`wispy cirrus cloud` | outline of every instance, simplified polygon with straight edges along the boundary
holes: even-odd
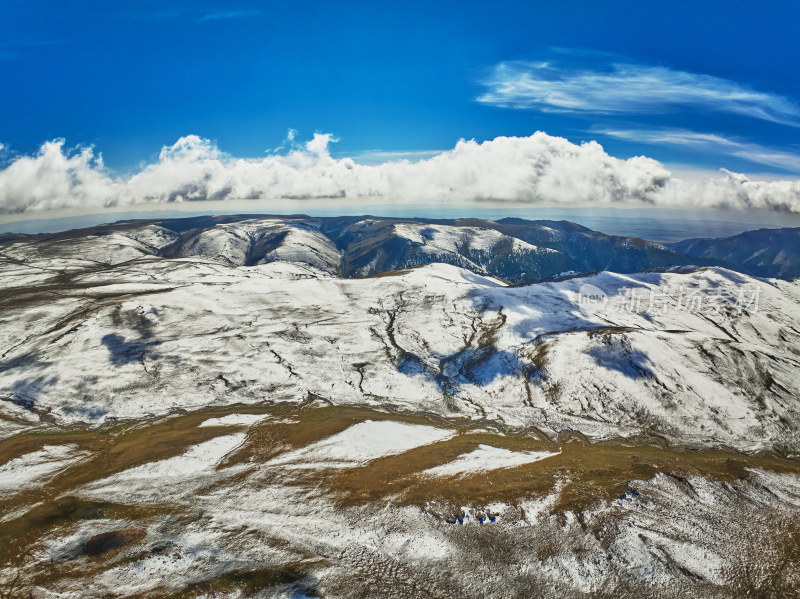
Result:
[[[259,16],[260,12],[255,10],[241,9],[236,9],[232,10],[224,10],[206,13],[197,20],[200,22],[238,19]]]
[[[55,39],[35,39],[11,40],[5,39],[0,45],[0,60],[6,60],[17,59],[34,50],[65,43],[63,40]]]
[[[734,156],[751,162],[779,168],[794,173],[800,173],[800,154],[740,140],[717,134],[698,132],[684,129],[670,128],[646,129],[632,129],[594,128],[591,132],[627,141],[658,145],[665,144],[692,148],[721,155]]]
[[[547,112],[618,115],[661,114],[686,109],[697,109],[742,115],[791,126],[800,126],[800,105],[788,98],[774,93],[759,91],[724,78],[661,67],[617,62],[608,62],[590,66],[545,61],[535,62],[514,61],[498,63],[483,83],[487,90],[476,99],[482,103],[502,107],[520,109],[536,109]]]

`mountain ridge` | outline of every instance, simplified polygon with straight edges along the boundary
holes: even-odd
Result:
[[[112,261],[147,255],[170,258],[205,257],[233,266],[249,266],[277,259],[286,252],[292,255],[290,261],[305,262],[332,275],[347,277],[361,277],[438,262],[447,263],[518,284],[557,279],[566,274],[597,272],[605,270],[627,273],[677,266],[733,266],[725,261],[702,257],[690,257],[662,244],[639,238],[608,235],[569,221],[535,220],[507,218],[496,221],[472,218],[456,219],[402,218],[364,216],[333,217],[249,215],[226,215],[179,218],[130,220],[65,232],[31,235],[0,235],[0,247],[34,241],[41,250],[50,244],[53,257],[72,242],[87,236],[106,238],[109,256]],[[114,250],[115,246],[128,246],[120,255]],[[137,242],[135,248],[123,238]]]
[[[791,278],[800,276],[800,228],[783,228],[777,229],[763,228],[758,230],[748,231],[730,237],[716,238],[693,238],[666,245],[671,248],[687,255],[705,259],[715,260],[733,265],[738,270],[747,274],[783,278]]]

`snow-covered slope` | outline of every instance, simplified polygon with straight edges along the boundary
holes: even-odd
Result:
[[[485,427],[449,424],[415,415],[412,423],[382,412],[331,407],[314,401],[302,407],[252,414],[214,409],[205,414],[177,414],[156,421],[139,421],[98,431],[60,431],[88,448],[77,461],[73,445],[48,446],[40,436],[28,435],[18,443],[34,451],[0,464],[0,470],[26,492],[0,498],[2,536],[0,579],[35,597],[279,597],[508,598],[577,599],[586,595],[604,597],[713,598],[747,596],[791,597],[799,581],[796,567],[800,492],[797,463],[766,457],[747,457],[727,452],[687,452],[627,443],[590,445],[572,440],[559,443],[486,431]],[[212,413],[224,414],[213,427],[198,427]],[[10,440],[0,445],[4,455],[16,445]]]
[[[324,221],[323,230],[343,251],[343,275],[362,277],[437,262],[452,264],[481,274],[489,274],[516,283],[532,282],[557,278],[566,272],[588,273],[606,269],[625,272],[692,263],[691,259],[658,244],[638,239],[608,236],[565,221],[527,221],[519,219],[504,219],[498,222],[476,219],[464,219],[443,221],[419,219],[390,219],[370,217]]]
[[[541,429],[551,436],[568,428],[591,437],[656,435],[700,446],[728,445],[747,449],[797,446],[800,420],[798,367],[800,287],[797,283],[754,279],[720,268],[630,275],[609,273],[517,288],[451,265],[433,264],[396,275],[362,279],[340,279],[321,273],[333,268],[334,253],[307,228],[286,232],[285,242],[262,259],[278,261],[231,268],[220,263],[244,261],[244,225],[231,232],[221,227],[196,258],[188,249],[180,259],[146,257],[109,268],[83,268],[84,262],[65,260],[59,273],[25,262],[6,261],[0,274],[5,282],[0,319],[4,340],[0,353],[0,397],[63,423],[103,421],[219,404],[300,401],[317,396],[338,404],[366,404],[487,420],[508,426]],[[598,287],[610,298],[607,306],[588,311],[580,306],[582,284]],[[702,310],[665,309],[666,299],[677,304],[679,296],[704,301]],[[758,309],[739,310],[739,294],[760,293]],[[636,309],[624,309],[632,289],[639,295]],[[86,238],[83,255],[92,255],[96,239]]]
[[[167,257],[206,258],[232,266],[255,265],[279,260],[307,265],[332,274],[338,272],[341,256],[331,241],[320,232],[312,221],[285,221],[274,219],[250,219],[232,223],[224,223],[212,228],[186,234],[169,246],[159,249],[159,254]]]
[[[446,225],[355,220],[324,222],[298,219],[197,219],[170,225],[126,223],[91,233],[7,240],[0,251],[0,594],[10,587],[35,597],[141,596],[324,597],[679,597],[794,596],[800,552],[800,282],[753,278],[719,267],[678,267],[632,275],[607,272],[517,287],[491,276],[498,256],[564,257],[580,246],[562,241],[571,234],[592,238],[585,230],[524,227],[529,240],[473,223]],[[364,278],[352,278],[353,257],[371,260],[392,248],[403,248]],[[385,273],[390,260],[415,253],[424,266]],[[645,242],[614,256],[669,255]],[[443,256],[468,261],[461,265],[436,263]]]
[[[587,273],[607,270],[626,273],[691,264],[731,266],[729,262],[721,262],[702,257],[691,258],[659,244],[639,239],[606,235],[566,221],[528,221],[520,219],[485,220],[477,219],[442,220],[363,217],[314,217],[302,216],[213,216],[143,221],[126,221],[80,230],[38,236],[22,235],[0,235],[0,254],[10,259],[41,263],[46,269],[48,260],[86,260],[84,266],[117,264],[148,255],[171,258],[200,258],[231,266],[253,265],[258,263],[284,260],[345,277],[362,277],[438,262],[452,264],[480,274],[489,274],[517,284],[560,278],[566,273]],[[91,239],[91,247],[83,245]]]
[[[411,248],[395,266],[399,269],[417,266],[433,262],[442,262],[464,267],[482,274],[488,274],[488,268],[492,263],[494,271],[503,270],[502,262],[514,261],[521,262],[527,261],[534,264],[559,253],[551,248],[541,248],[493,229],[465,226],[444,226],[432,224],[408,223],[395,224],[392,231],[397,237],[411,242]]]

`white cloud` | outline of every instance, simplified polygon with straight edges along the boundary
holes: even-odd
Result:
[[[309,142],[285,154],[250,160],[228,156],[207,140],[191,134],[162,149],[158,160],[130,176],[116,176],[103,167],[102,158],[87,148],[68,153],[60,140],[45,143],[37,155],[19,157],[0,172],[0,213],[24,213],[59,208],[92,209],[148,203],[255,199],[277,204],[282,199],[328,199],[331,205],[366,199],[374,204],[406,202],[412,204],[466,204],[493,201],[519,204],[602,205],[616,204],[700,207],[759,208],[800,212],[800,181],[752,181],[725,173],[690,181],[674,177],[661,163],[643,156],[622,160],[609,156],[597,142],[577,144],[538,132],[528,137],[500,137],[482,143],[460,140],[453,149],[417,161],[399,160],[370,165],[359,164],[350,158],[332,158],[327,147],[334,139],[330,134],[316,134]]]
[[[691,147],[720,154],[738,157],[756,163],[780,168],[791,172],[800,173],[800,155],[748,142],[740,141],[715,134],[696,132],[683,129],[601,129],[597,128],[592,131],[627,141],[641,142],[651,144],[667,144],[686,147]]]
[[[32,157],[24,156],[16,159],[0,172],[0,214],[76,206],[104,204],[104,199],[119,193],[120,184],[105,173],[100,155],[95,156],[89,147],[68,155],[63,150],[64,140],[55,140],[43,144],[38,154]]]
[[[307,152],[321,159],[329,157],[328,146],[330,143],[339,141],[330,134],[325,134],[315,133],[312,139],[305,143],[305,147]]]
[[[665,113],[680,108],[700,108],[705,110],[738,114],[792,126],[800,126],[800,106],[781,95],[754,90],[723,78],[660,67],[615,63],[592,69],[544,62],[503,62],[495,66],[490,76],[483,83],[488,89],[476,99],[480,102],[507,108],[528,109],[566,113],[622,114]]]
[[[660,195],[660,202],[669,205],[683,205],[718,208],[753,209],[800,213],[800,180],[750,180],[747,176],[721,169],[720,176],[689,180],[674,180],[673,184],[666,186]]]

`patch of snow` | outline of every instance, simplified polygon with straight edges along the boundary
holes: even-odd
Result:
[[[213,418],[206,420],[199,425],[199,427],[226,426],[248,426],[270,418],[270,414],[230,414],[222,417]]]
[[[26,505],[16,510],[14,510],[5,514],[0,517],[0,523],[5,522],[11,521],[23,516],[27,513],[36,508],[44,504],[42,502],[38,502]]]
[[[164,496],[174,498],[187,493],[205,484],[214,482],[217,466],[225,456],[242,444],[246,437],[246,433],[237,433],[217,437],[192,447],[180,455],[134,467],[89,484],[82,490],[81,494],[95,497],[112,498],[124,497],[128,501],[151,501],[156,499],[163,500]],[[226,469],[225,474],[233,474],[237,469]]]
[[[558,454],[561,452],[517,452],[482,444],[471,452],[460,455],[453,461],[422,471],[423,475],[440,477],[462,475],[469,473],[516,467],[525,464],[541,460]]]
[[[44,484],[59,472],[78,461],[88,454],[77,451],[77,445],[70,444],[68,445],[51,445],[45,446],[40,450],[17,457],[0,466],[0,496],[15,493]]]
[[[297,468],[312,468],[329,467],[344,468],[356,466],[381,457],[402,453],[411,449],[445,440],[453,436],[454,431],[431,426],[411,424],[387,420],[381,421],[368,420],[352,426],[339,433],[305,447],[281,455],[271,461],[272,465],[290,464]]]

